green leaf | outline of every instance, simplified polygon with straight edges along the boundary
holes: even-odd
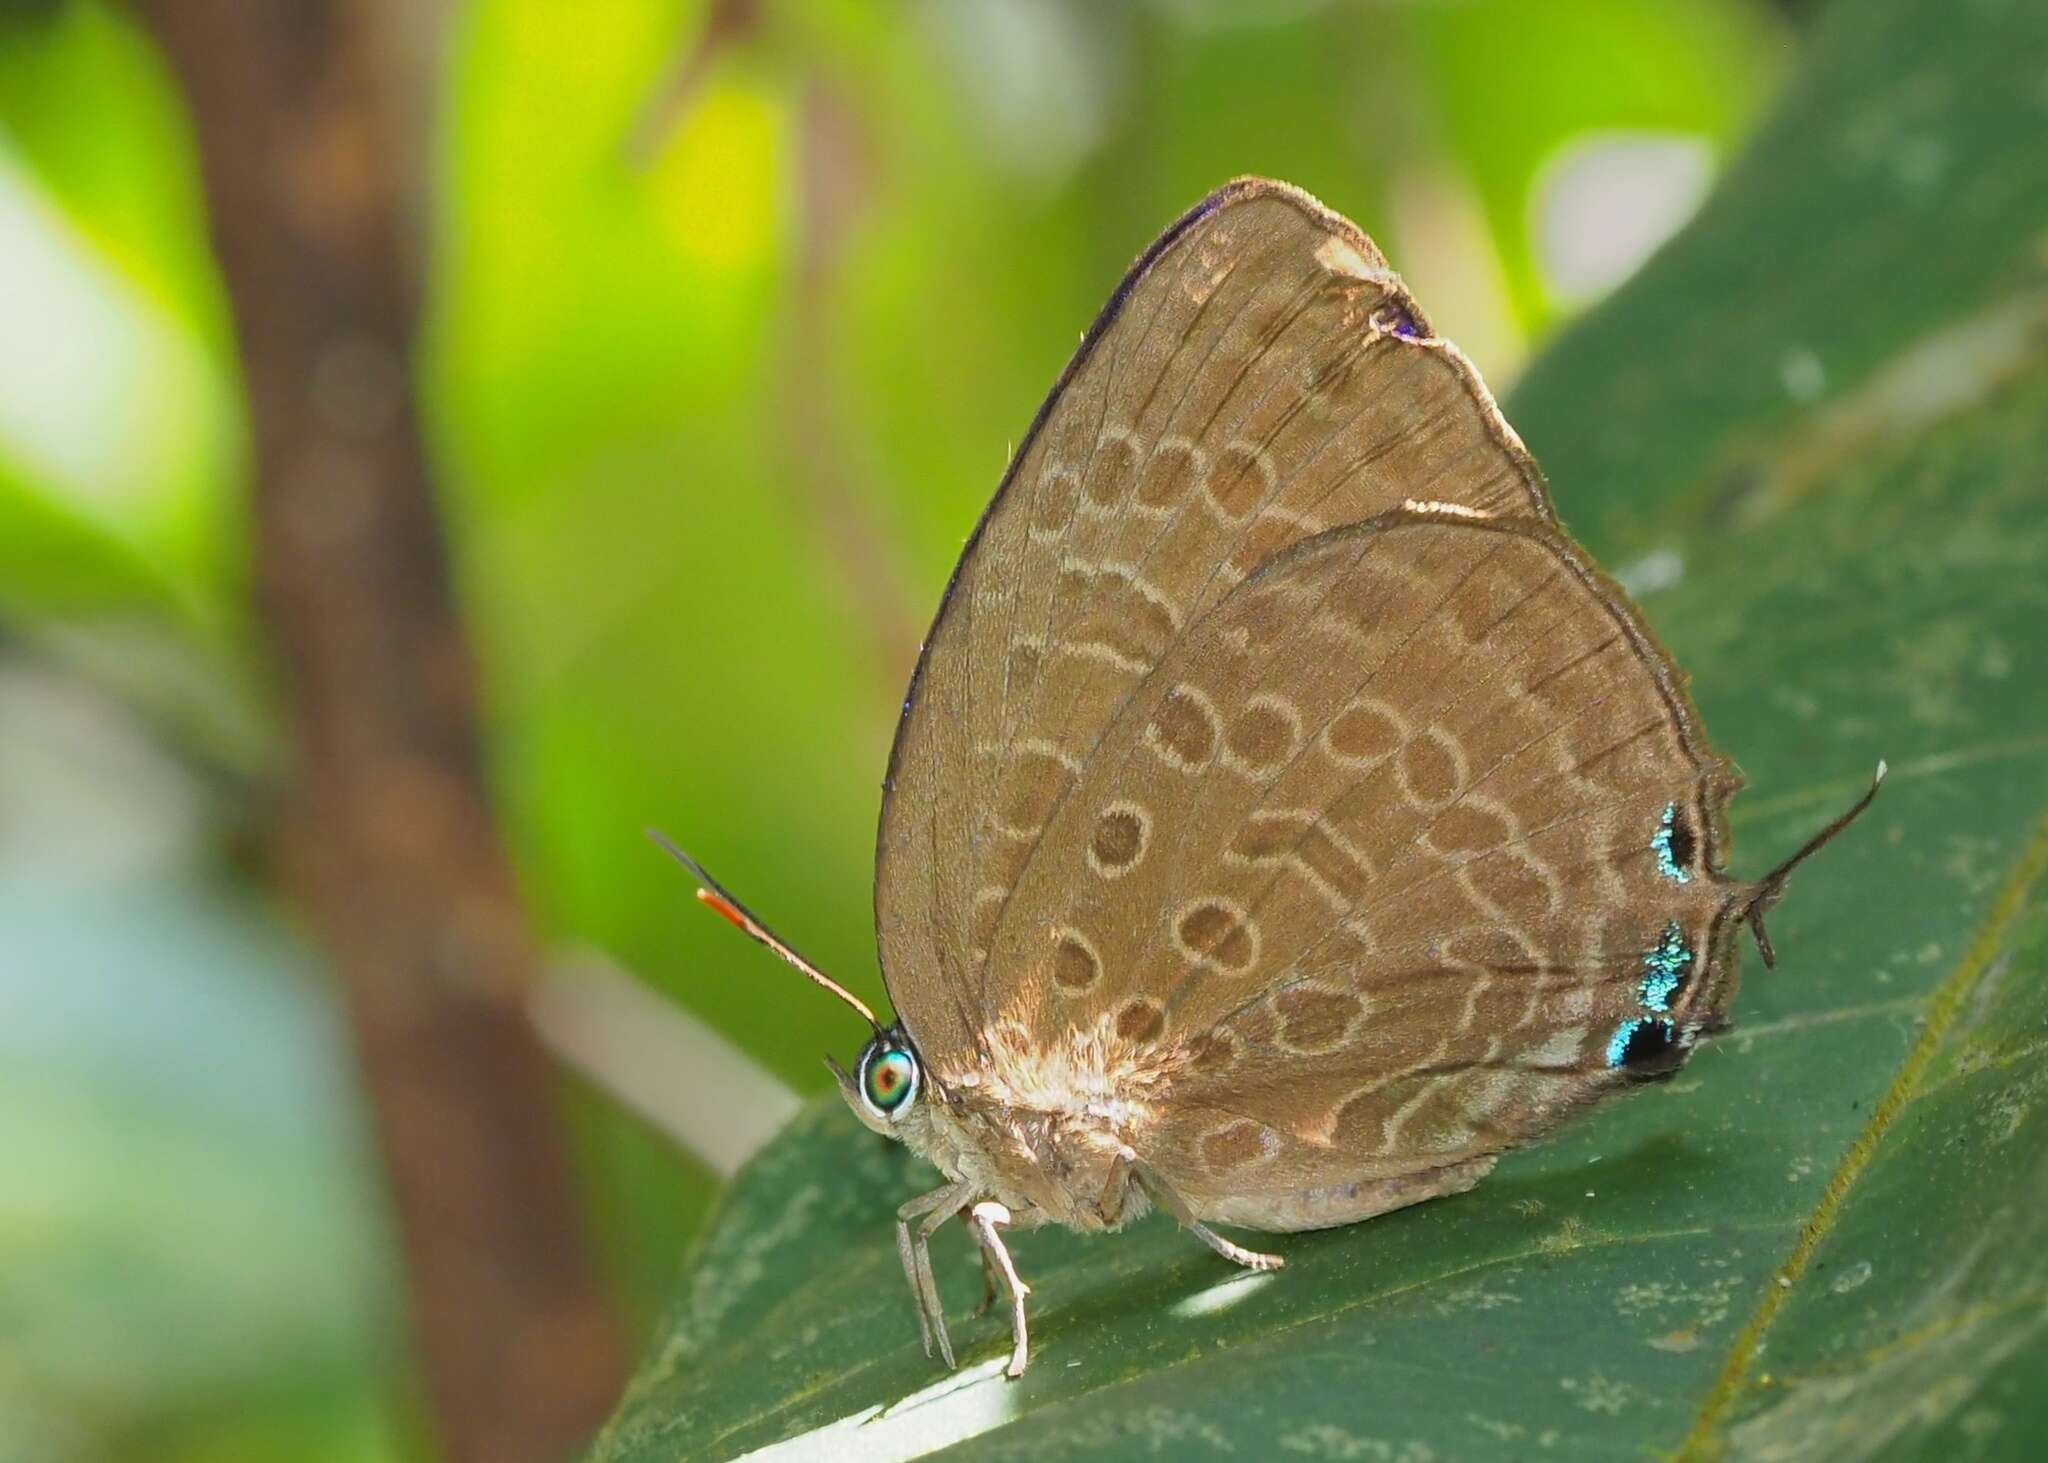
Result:
[[[1881,755],[1893,775],[1873,815],[1803,872],[1773,924],[1781,968],[1750,973],[1734,1034],[1704,1051],[1677,1081],[1607,1106],[1541,1146],[1512,1155],[1475,1191],[1341,1230],[1279,1239],[1284,1272],[1244,1276],[1156,1217],[1117,1237],[1029,1234],[1013,1247],[1033,1293],[1033,1370],[1005,1382],[1006,1321],[965,1317],[979,1284],[968,1242],[949,1228],[936,1249],[963,1365],[951,1376],[923,1355],[892,1243],[892,1209],[936,1179],[829,1103],[813,1108],[739,1178],[691,1263],[680,1298],[595,1455],[604,1461],[729,1456],[785,1442],[829,1457],[1047,1458],[1076,1453],[1410,1459],[1499,1456],[2036,1457],[2048,1438],[2048,1043],[2048,365],[2048,151],[2040,147],[2048,16],[2034,3],[1872,1],[1823,15],[1781,110],[1699,219],[1637,279],[1537,365],[1511,410],[1552,472],[1563,514],[1644,589],[1646,612],[1686,667],[1716,741],[1743,761],[1754,787],[1734,807],[1742,870],[1761,870],[1854,796]]]

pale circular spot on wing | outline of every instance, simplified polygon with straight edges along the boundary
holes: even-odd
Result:
[[[1063,929],[1057,932],[1053,953],[1052,978],[1059,988],[1069,993],[1085,991],[1099,979],[1102,970],[1100,957],[1093,944],[1079,930]]]
[[[1151,671],[1154,662],[1119,647],[1111,636],[1093,634],[1098,625],[1096,619],[1076,626],[1073,633],[1056,641],[1053,648],[1058,656],[1104,666],[1129,676],[1136,676]]]
[[[1111,508],[1121,503],[1131,492],[1139,473],[1142,459],[1141,442],[1135,433],[1121,427],[1110,427],[1105,430],[1088,465],[1082,484],[1083,500],[1098,508]]]
[[[1047,464],[1040,473],[1027,524],[1029,537],[1038,542],[1048,542],[1060,538],[1067,530],[1074,511],[1080,480],[1072,468],[1063,464]]]
[[[1382,562],[1378,575],[1351,577],[1332,586],[1321,607],[1315,623],[1325,632],[1348,637],[1374,649],[1376,657],[1386,654],[1378,638],[1387,627],[1390,608],[1425,590],[1401,564]]]
[[[1230,762],[1255,774],[1268,773],[1293,758],[1301,740],[1301,722],[1299,712],[1290,702],[1278,696],[1263,694],[1250,697],[1244,709],[1231,724],[1226,742]]]
[[[1149,845],[1151,828],[1150,815],[1139,805],[1125,800],[1107,806],[1098,817],[1086,854],[1089,865],[1100,877],[1114,879],[1126,873],[1142,859]]]
[[[1006,663],[1006,676],[1008,684],[1014,688],[1026,687],[1034,683],[1043,668],[1045,643],[1044,638],[1019,636],[1012,641],[1008,649]]]
[[[1220,719],[1213,703],[1206,694],[1188,683],[1180,683],[1169,692],[1152,715],[1144,734],[1147,744],[1164,761],[1183,772],[1205,768],[1216,751],[1220,738]]]
[[[1431,823],[1426,834],[1429,846],[1446,856],[1475,855],[1497,847],[1511,840],[1515,833],[1513,817],[1504,807],[1475,796],[1467,796],[1448,808]]]
[[[1457,930],[1437,942],[1435,953],[1445,964],[1483,971],[1530,974],[1538,962],[1538,952],[1526,936],[1516,929],[1495,924]]]
[[[1042,831],[1056,803],[1073,777],[1071,760],[1049,743],[1027,743],[1018,749],[1007,770],[995,820],[999,828],[1014,837],[1032,837]]]
[[[1194,900],[1182,906],[1174,919],[1174,937],[1182,955],[1193,964],[1236,974],[1249,969],[1256,961],[1258,949],[1257,928],[1235,902],[1218,896]]]
[[[1554,875],[1538,860],[1516,846],[1497,849],[1460,867],[1458,879],[1473,895],[1495,912],[1510,919],[1527,920],[1557,912],[1562,904]]]
[[[1392,710],[1376,702],[1366,701],[1352,704],[1326,725],[1318,738],[1322,749],[1331,759],[1349,767],[1363,769],[1378,763],[1403,744],[1406,734],[1404,723]]]
[[[1249,814],[1225,849],[1225,858],[1233,863],[1257,865],[1285,860],[1311,826],[1314,816],[1305,812],[1282,810],[1256,810]]]
[[[1086,592],[1069,596],[1093,606],[1066,630],[1063,641],[1070,647],[1093,645],[1114,662],[1148,670],[1162,658],[1181,628],[1178,612],[1168,597],[1130,566],[1112,563],[1098,566],[1088,575]]]
[[[1205,496],[1218,512],[1232,521],[1242,521],[1270,496],[1278,480],[1278,468],[1270,451],[1261,444],[1239,440],[1224,446],[1206,482]]]
[[[1439,727],[1427,727],[1403,744],[1397,764],[1399,778],[1405,794],[1413,802],[1429,808],[1443,807],[1451,802],[1465,784],[1468,770],[1463,749],[1452,735]]]
[[[1202,1161],[1213,1174],[1222,1175],[1271,1158],[1279,1149],[1279,1136],[1263,1125],[1248,1119],[1239,1119],[1206,1135],[1200,1142]]]
[[[1401,1128],[1424,1106],[1458,1080],[1455,1073],[1430,1070],[1449,1053],[1449,1045],[1440,1043],[1432,1054],[1417,1064],[1415,1070],[1356,1089],[1335,1111],[1331,1125],[1336,1140],[1349,1151],[1389,1154],[1415,1154],[1418,1144],[1401,1140]]]
[[[1165,1029],[1166,1019],[1163,1005],[1156,1000],[1140,997],[1127,1002],[1119,1011],[1115,1021],[1115,1031],[1126,1041],[1142,1044],[1156,1041]]]
[[[1280,1020],[1279,1039],[1281,1044],[1300,1054],[1320,1054],[1339,1049],[1350,1041],[1355,1025],[1365,1012],[1364,1003],[1351,991],[1314,984],[1302,984],[1277,992],[1270,1001]]]
[[[1136,493],[1138,507],[1154,512],[1163,512],[1170,509],[1203,484],[1208,472],[1207,454],[1197,443],[1186,437],[1175,436],[1162,439],[1144,467]]]

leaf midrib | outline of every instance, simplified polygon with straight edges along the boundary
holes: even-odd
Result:
[[[2030,894],[2048,872],[2048,815],[2044,815],[1956,968],[1942,982],[1926,1001],[1927,1020],[1862,1131],[1846,1150],[1792,1251],[1771,1277],[1750,1320],[1736,1336],[1717,1381],[1704,1400],[1693,1425],[1675,1453],[1676,1463],[1704,1463],[1720,1455],[1720,1430],[1741,1395],[1771,1325],[1795,1293],[1816,1251],[1832,1230],[1859,1178],[1875,1157],[1894,1120],[1919,1093],[1920,1081],[1967,1001],[1993,965],[2008,933],[2025,911]]]

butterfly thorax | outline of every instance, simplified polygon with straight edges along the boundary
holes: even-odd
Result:
[[[997,1022],[983,1049],[950,1070],[938,1069],[935,1100],[922,1105],[922,1121],[905,1121],[898,1131],[906,1143],[952,1178],[968,1180],[1021,1216],[1087,1231],[1120,1228],[1150,1207],[1133,1171],[1157,1118],[1156,1095],[1168,1076],[1167,1053],[1126,1040],[1106,1023],[1037,1038],[1019,1022]]]

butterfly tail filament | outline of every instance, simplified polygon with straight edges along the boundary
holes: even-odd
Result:
[[[1822,828],[1760,881],[1741,911],[1741,917],[1748,923],[1766,967],[1775,967],[1775,953],[1764,924],[1764,918],[1782,896],[1789,877],[1803,862],[1848,828],[1872,803],[1887,775],[1887,764],[1881,759],[1869,787],[1853,805]]]

